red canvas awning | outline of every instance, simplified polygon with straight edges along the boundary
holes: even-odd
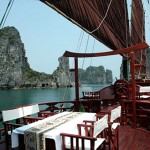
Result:
[[[128,18],[128,14],[126,0],[40,0],[55,10],[69,20],[80,27],[87,32],[93,36],[102,43],[111,49],[115,50],[123,48],[128,47],[129,33]]]
[[[133,0],[132,3],[131,20],[131,45],[134,45],[138,43],[146,41],[145,40],[145,14],[142,2],[141,0]],[[135,62],[136,64],[140,64],[137,68],[136,66],[135,73],[140,76],[144,75],[145,77],[146,73],[146,50],[144,49],[135,53]]]

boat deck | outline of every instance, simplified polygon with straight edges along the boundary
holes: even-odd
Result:
[[[129,149],[136,150],[149,150],[150,148],[150,132],[143,130],[136,128],[138,129],[134,129],[129,126],[120,126],[119,131],[119,150],[131,150]]]
[[[136,150],[150,150],[150,131],[144,130],[143,128],[143,130],[139,128],[134,129],[130,126],[128,125],[121,125],[119,128],[119,150],[131,150],[129,149]],[[119,105],[113,105],[108,107],[101,107],[99,113],[105,113],[109,114],[111,110],[118,106]],[[0,144],[0,150],[6,150],[5,143],[1,143],[3,144]],[[53,150],[52,148],[49,149]],[[21,150],[23,150],[24,149],[19,149]],[[125,122],[122,123],[125,124]],[[54,103],[53,105],[55,106]],[[18,149],[14,149],[17,150],[18,150]],[[107,150],[107,146],[106,149]]]
[[[126,126],[120,126],[119,131],[119,150],[131,150],[129,149],[136,150],[150,150],[150,132],[139,129],[134,129],[129,126],[125,125]],[[6,150],[5,145],[5,143],[1,144],[0,145],[0,150]]]

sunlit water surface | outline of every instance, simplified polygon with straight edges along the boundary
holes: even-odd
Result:
[[[73,87],[69,88],[60,88],[42,89],[26,89],[8,90],[0,90],[0,110],[2,110],[17,106],[28,104],[32,104],[44,102],[62,101],[70,100],[74,100],[75,98],[75,88]],[[80,88],[80,98],[82,95],[82,87],[91,87],[93,91],[96,91],[101,89],[104,87],[109,86],[105,84],[104,85],[96,84],[83,84]]]

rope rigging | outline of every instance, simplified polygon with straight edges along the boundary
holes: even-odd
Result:
[[[88,44],[89,40],[89,36],[91,35],[88,35],[87,41],[85,49],[85,52],[84,53],[88,52],[87,51]],[[83,58],[82,67],[81,67],[83,70],[85,59],[86,58]],[[80,82],[82,77],[83,76],[80,76],[79,81]]]
[[[92,53],[93,53],[95,49],[95,38],[93,44]],[[91,56],[90,67],[92,63],[92,58]]]
[[[109,4],[104,17],[97,28],[90,32],[89,33],[91,34],[99,29],[107,16],[108,12],[112,2],[112,0],[111,0]]]
[[[76,50],[77,53],[81,52],[80,51],[81,45],[83,40],[84,32],[81,30],[80,36],[78,42]],[[84,53],[88,53],[87,52],[89,41],[90,36],[89,33],[86,41],[86,44]],[[63,98],[63,100],[67,97],[69,92],[68,87],[66,87]],[[92,54],[94,52],[95,44],[95,39],[94,39],[92,51]],[[83,69],[85,61],[85,58],[83,58],[82,67],[81,68]],[[92,62],[92,58],[91,57],[90,65],[91,67]],[[79,82],[80,82],[82,77],[80,74]],[[71,76],[71,72],[69,75],[69,79]],[[72,65],[73,67],[73,64]]]
[[[14,2],[14,0],[10,0],[8,4],[5,12],[0,23],[0,29],[4,27],[4,25],[9,14]]]
[[[83,30],[81,30],[79,38],[76,49],[76,52],[79,52],[81,47],[82,42],[84,34]],[[63,101],[64,100],[67,98],[69,91],[68,87],[66,87],[65,90],[63,97]],[[71,73],[69,73],[69,79],[71,79]],[[73,62],[71,66],[72,68],[73,66]],[[66,82],[67,82],[67,81],[66,80]],[[67,86],[67,83],[66,84]]]

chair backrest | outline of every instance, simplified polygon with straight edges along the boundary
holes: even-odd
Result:
[[[36,105],[31,105],[23,107],[22,106],[23,112],[24,117],[25,116],[37,113],[39,112],[39,108],[38,104],[34,104]]]
[[[88,96],[92,96],[92,88],[90,87],[82,87],[82,90],[83,96],[90,97]]]
[[[140,93],[145,92],[150,92],[150,86],[140,86],[139,91]]]
[[[150,86],[140,86],[139,89],[139,98],[146,99],[150,98]]]
[[[121,116],[121,106],[118,106],[118,107],[112,110],[111,111],[110,122],[112,122],[118,118],[122,117]]]
[[[95,145],[96,138],[91,137],[87,136],[75,135],[76,134],[61,133],[60,136],[62,136],[62,150],[82,150],[80,149],[85,150],[94,150],[100,146],[102,142],[102,140],[97,142]]]
[[[3,121],[4,122],[17,119],[20,118],[24,117],[23,116],[23,112],[22,108],[15,108],[17,109],[6,110],[2,111]]]
[[[97,137],[104,129],[108,127],[108,115],[106,115],[99,120],[94,123],[94,128],[93,137]]]
[[[84,136],[88,136],[93,137],[93,133],[94,127],[93,125],[85,124],[77,124],[78,132],[79,135]]]

